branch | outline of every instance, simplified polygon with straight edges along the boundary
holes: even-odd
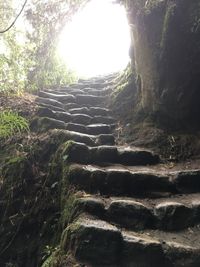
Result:
[[[4,30],[0,31],[0,34],[2,34],[10,30],[14,25],[21,14],[25,7],[28,1],[29,0],[25,0],[25,1],[20,11],[16,17],[10,25],[11,26],[9,26]]]

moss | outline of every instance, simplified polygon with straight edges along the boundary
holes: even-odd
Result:
[[[70,239],[73,234],[73,233],[77,233],[82,231],[82,228],[80,224],[77,221],[72,223],[63,231],[61,239],[61,250],[65,252],[69,249],[70,241]]]

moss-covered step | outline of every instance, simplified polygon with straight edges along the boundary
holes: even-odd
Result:
[[[103,195],[121,195],[125,196],[142,195],[152,195],[152,193],[170,192],[174,192],[176,190],[175,186],[171,180],[169,176],[164,173],[160,172],[144,171],[131,171],[122,166],[117,168],[107,167],[99,167],[92,165],[87,165],[71,164],[66,174],[66,178],[69,182],[71,184],[80,190],[84,190],[90,193],[99,193]]]
[[[79,143],[73,143],[70,148],[68,152],[68,161],[73,162],[86,164],[103,163],[115,163],[127,165],[151,165],[160,163],[161,161],[158,155],[150,151],[142,149],[128,148],[124,148],[116,146],[108,146],[88,147],[87,145]],[[95,129],[96,125],[90,125],[86,128],[92,130],[97,134],[98,128]],[[101,131],[101,126],[100,124],[99,129]],[[107,126],[102,126],[103,128]]]
[[[51,99],[58,101],[62,103],[66,103],[70,102],[72,103],[76,102],[76,97],[72,95],[68,94],[58,94],[42,91],[40,91],[38,95],[39,95],[39,97]]]
[[[145,267],[154,267],[158,266],[167,267],[199,267],[200,263],[200,247],[198,242],[193,243],[186,238],[192,237],[195,240],[197,232],[192,234],[188,231],[185,233],[176,233],[170,235],[166,235],[166,233],[161,231],[141,232],[122,231],[116,227],[104,221],[85,217],[80,217],[76,222],[67,227],[67,228],[63,233],[61,247],[63,251],[70,251],[78,261],[87,266],[96,267],[104,266],[111,267],[136,267],[140,266]]]
[[[196,225],[200,223],[200,194],[194,194],[190,195],[186,195],[176,196],[176,195],[166,198],[151,199],[119,197],[104,198],[99,196],[88,196],[77,198],[74,204],[74,210],[76,214],[77,211],[87,213],[96,216],[101,219],[111,222],[123,228],[133,229],[131,230],[140,229],[138,230],[147,229],[160,229],[169,231],[172,230],[181,230]]]
[[[80,133],[67,130],[59,129],[48,130],[48,135],[46,139],[47,145],[47,147],[49,142],[49,145],[53,144],[57,145],[56,147],[66,142],[71,140],[71,141],[83,143],[88,145],[89,146],[108,145],[114,145],[115,142],[114,137],[112,134],[105,134],[97,135],[97,136]]]

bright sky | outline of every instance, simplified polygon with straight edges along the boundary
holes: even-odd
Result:
[[[124,7],[117,4],[112,4],[112,1],[106,0],[92,0],[84,9],[75,15],[71,23],[66,26],[61,35],[58,51],[61,56],[65,61],[68,67],[76,71],[78,75],[87,77],[97,75],[118,71],[124,69],[128,63],[129,59],[128,52],[130,44],[130,35],[126,16]]]

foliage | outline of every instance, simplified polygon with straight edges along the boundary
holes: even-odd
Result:
[[[29,130],[29,126],[27,121],[26,119],[11,111],[4,111],[0,113],[0,138],[7,138],[12,136],[15,134],[24,132]]]
[[[58,56],[56,53],[56,49],[61,31],[65,25],[72,17],[75,12],[77,12],[80,6],[87,1],[83,0],[79,1],[75,0],[61,0],[53,1],[33,0],[26,12],[26,18],[30,25],[31,31],[27,32],[27,42],[28,44],[26,52],[27,56],[27,72],[28,82],[35,85],[36,88],[52,86],[56,86],[72,82],[75,78],[75,75],[66,69],[64,62]]]
[[[64,62],[58,56],[56,52],[60,33],[63,28],[66,24],[84,3],[85,3],[89,0],[57,0],[53,1],[47,0],[30,0],[28,5],[26,6],[23,18],[21,15],[19,23],[15,25],[7,32],[0,35],[0,92],[12,92],[17,93],[25,89],[30,90],[40,89],[44,87],[57,86],[71,83],[76,79],[75,74],[68,70]],[[16,5],[13,0],[5,0],[0,5],[0,15],[1,19],[0,24],[0,30],[6,28],[17,14]],[[24,2],[20,1],[20,5]]]

